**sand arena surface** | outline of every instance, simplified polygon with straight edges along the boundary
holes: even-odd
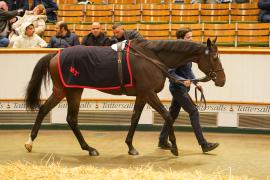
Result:
[[[165,151],[157,148],[158,136],[159,132],[149,132],[137,131],[134,138],[134,145],[141,155],[135,156],[131,156],[127,154],[128,148],[124,142],[127,132],[123,131],[81,131],[89,145],[95,148],[100,152],[100,156],[96,157],[90,157],[86,151],[82,151],[76,139],[71,130],[41,130],[37,138],[34,142],[32,152],[28,153],[24,148],[24,144],[28,137],[30,130],[0,130],[0,141],[1,145],[0,154],[0,159],[1,165],[7,163],[12,164],[16,162],[28,162],[31,164],[40,164],[45,165],[47,162],[59,164],[63,167],[74,168],[80,166],[89,166],[108,169],[125,168],[131,167],[136,168],[150,165],[153,171],[165,171],[170,169],[177,172],[181,171],[188,172],[193,172],[197,170],[206,174],[210,174],[222,171],[226,173],[241,176],[255,177],[259,179],[269,179],[270,175],[270,135],[264,135],[232,134],[210,133],[205,133],[205,136],[208,141],[220,143],[220,147],[208,154],[203,154],[192,132],[176,132],[177,142],[179,150],[179,156],[175,157],[169,151]]]

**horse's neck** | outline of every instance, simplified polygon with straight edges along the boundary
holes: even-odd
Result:
[[[197,61],[199,57],[199,52],[198,54],[194,54],[187,52],[188,53],[171,52],[159,52],[158,55],[161,62],[165,64],[168,68],[173,68],[178,67],[182,65],[186,64],[190,62],[197,62]]]
[[[191,42],[182,42],[178,41],[172,42],[165,42],[164,41],[165,45],[159,42],[157,42],[161,47],[162,45],[166,46],[166,43],[175,43],[177,46],[177,43],[185,43],[186,45],[182,47],[178,47],[181,49],[175,51],[167,50],[165,50],[169,48],[159,48],[155,47],[156,42],[152,41],[148,41],[146,45],[146,47],[149,45],[150,47],[153,46],[152,48],[145,48],[145,47],[140,45],[140,42],[134,41],[136,42],[133,42],[134,47],[140,51],[145,52],[143,53],[148,55],[147,56],[155,59],[166,65],[169,69],[170,68],[178,67],[185,64],[189,62],[195,62],[199,59],[202,52],[203,46],[199,45],[196,46],[197,43]],[[154,43],[154,45],[151,45],[151,43]],[[146,41],[142,42],[145,43],[145,42]]]

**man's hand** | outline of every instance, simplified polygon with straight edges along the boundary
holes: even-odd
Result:
[[[17,18],[16,17],[9,20],[9,21],[11,24],[17,21]]]
[[[191,83],[191,81],[190,80],[187,80],[183,81],[184,86],[186,87],[190,87]]]

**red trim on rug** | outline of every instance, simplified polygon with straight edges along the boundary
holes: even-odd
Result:
[[[58,70],[61,81],[64,86],[67,87],[67,83],[66,85],[65,82],[63,78],[61,69],[60,64],[60,54],[61,50],[59,48],[57,55],[58,55],[57,60],[58,64],[57,62],[58,66]]]
[[[128,69],[130,78],[130,83],[126,85],[123,86],[125,87],[132,87],[133,85],[133,80],[130,64],[130,52],[129,54],[130,50],[130,46],[131,42],[130,40],[128,43],[128,46],[126,50],[126,57]]]
[[[71,85],[66,84],[63,78],[63,77],[60,65],[60,55],[61,51],[59,49],[58,51],[58,69],[61,81],[64,86],[64,87],[71,88],[85,88],[89,89],[104,90],[119,90],[120,88],[120,86],[106,87],[102,88],[89,86]],[[128,46],[128,47],[126,51],[126,57],[128,68],[129,73],[130,77],[130,83],[125,85],[123,86],[127,88],[129,87],[133,87],[133,79],[131,71],[130,64],[129,52],[130,40]]]

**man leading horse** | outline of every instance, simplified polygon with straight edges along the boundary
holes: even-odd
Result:
[[[191,123],[193,129],[198,142],[201,147],[203,152],[207,152],[212,150],[218,147],[219,143],[213,143],[207,142],[203,135],[202,129],[200,125],[199,114],[198,110],[188,93],[190,89],[191,82],[190,79],[196,79],[192,70],[192,61],[182,66],[169,70],[169,73],[177,79],[178,79],[180,83],[170,82],[169,89],[173,97],[171,103],[169,111],[174,123],[178,116],[181,108],[183,108],[189,115]],[[168,126],[165,122],[160,133],[158,146],[163,149],[170,149],[171,145],[168,141]],[[177,39],[181,39],[189,41],[192,41],[192,30],[189,28],[182,28],[176,31],[176,35]],[[201,90],[203,90],[201,86],[197,85]]]

